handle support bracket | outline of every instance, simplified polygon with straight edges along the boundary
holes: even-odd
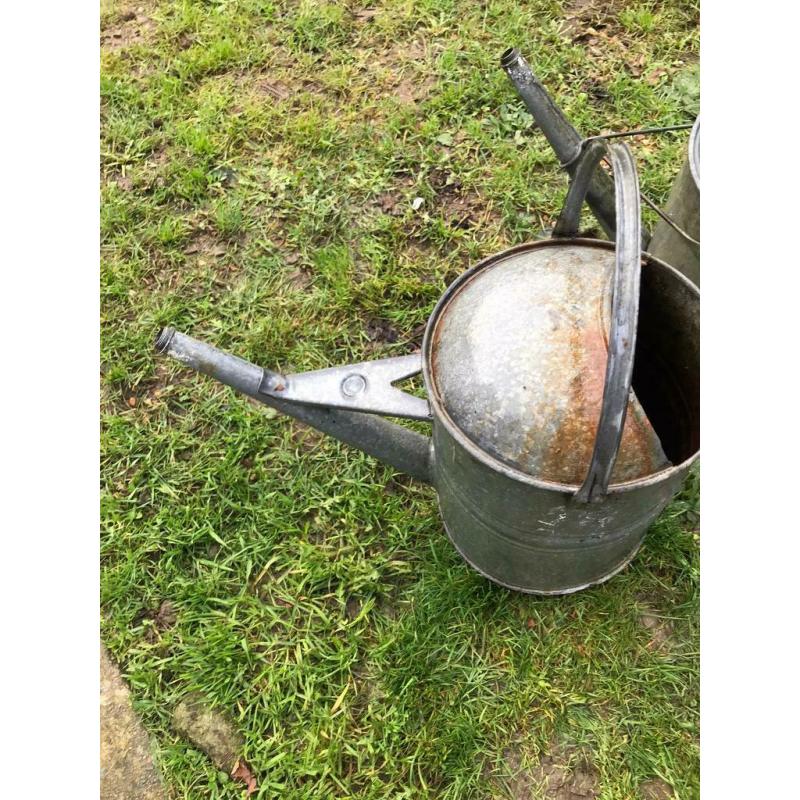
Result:
[[[422,368],[422,355],[418,353],[410,355],[376,360],[283,376],[277,373],[266,371],[259,387],[259,393],[287,402],[311,406],[343,409],[381,415],[428,421],[432,418],[428,401],[405,392],[395,387],[394,383],[419,373]]]

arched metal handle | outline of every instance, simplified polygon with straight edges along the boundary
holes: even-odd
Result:
[[[616,254],[608,354],[601,411],[589,471],[574,499],[579,502],[591,502],[603,499],[606,495],[618,454],[630,396],[636,340],[641,270],[641,233],[639,185],[635,163],[629,147],[624,144],[606,144],[596,141],[588,145],[577,167],[553,236],[577,236],[581,207],[593,173],[602,159],[608,155],[614,174],[617,227]]]

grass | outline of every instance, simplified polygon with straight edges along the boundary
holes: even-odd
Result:
[[[518,45],[576,125],[586,133],[691,121],[691,98],[676,89],[697,68],[698,14],[695,2],[582,3],[436,0],[376,0],[371,13],[352,3],[104,0],[102,7],[102,636],[130,682],[137,710],[153,736],[171,797],[239,798],[244,791],[171,731],[170,710],[185,693],[198,689],[234,715],[246,741],[245,756],[259,782],[258,798],[516,798],[545,753],[591,764],[598,798],[643,797],[642,782],[664,780],[681,800],[698,797],[698,484],[696,476],[653,528],[634,563],[608,584],[568,598],[541,599],[513,594],[489,584],[463,564],[441,530],[434,494],[355,451],[320,437],[154,355],[153,334],[166,323],[269,367],[304,370],[407,351],[449,280],[478,259],[533,236],[553,222],[567,187],[548,147],[523,110],[497,61],[505,46]],[[687,136],[674,134],[634,143],[645,191],[662,200],[682,159]],[[166,600],[176,608],[175,625],[159,625],[155,613]],[[641,625],[645,612],[659,619],[655,628]]]

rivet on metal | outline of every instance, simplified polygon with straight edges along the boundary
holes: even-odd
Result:
[[[342,391],[346,396],[351,397],[358,395],[366,389],[366,380],[362,375],[356,374],[351,374],[342,381],[341,387]]]

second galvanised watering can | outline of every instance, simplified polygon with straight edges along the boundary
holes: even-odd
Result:
[[[354,446],[435,487],[446,532],[463,558],[482,575],[510,589],[537,594],[569,593],[602,582],[623,568],[637,552],[647,529],[676,492],[699,450],[699,291],[673,268],[641,252],[639,192],[635,163],[626,145],[606,145],[596,141],[584,150],[552,238],[517,246],[480,262],[456,279],[443,294],[427,324],[421,353],[290,375],[274,373],[166,327],[158,334],[156,349],[278,410]],[[617,239],[615,243],[577,237],[579,213],[593,173],[603,157],[613,166],[616,192]],[[392,384],[422,371],[428,399],[409,395]],[[430,438],[381,417],[395,417],[432,422]]]

